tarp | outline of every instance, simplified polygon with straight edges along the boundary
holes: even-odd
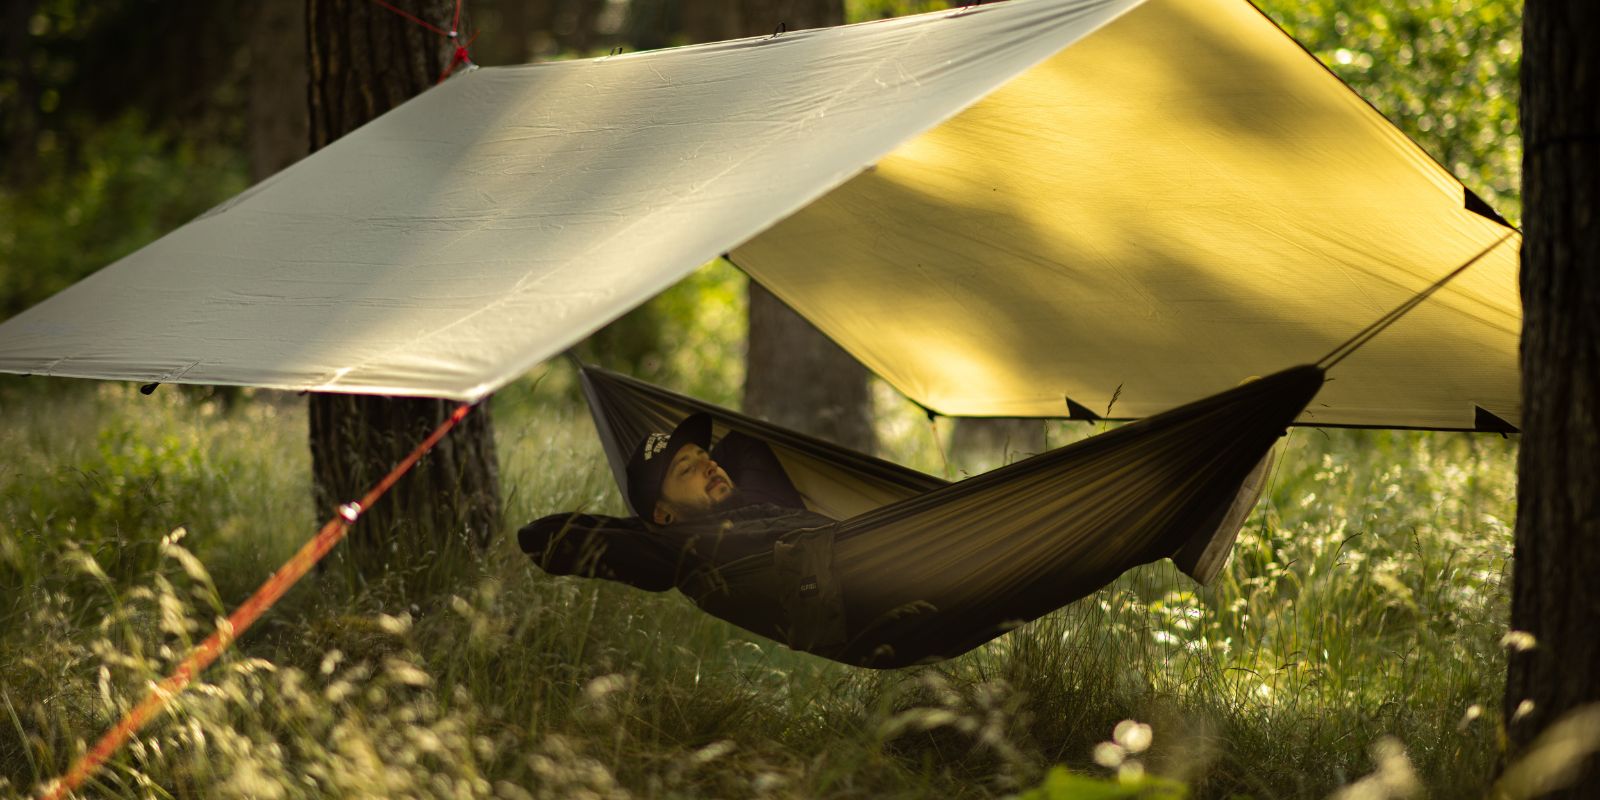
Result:
[[[1465,189],[1243,0],[1019,0],[972,9],[626,56],[480,70],[450,80],[0,327],[0,370],[32,374],[477,399],[589,334],[724,251],[909,396],[940,412],[977,415],[1066,415],[1068,399],[1100,414],[1122,388],[1109,416],[1140,416],[1319,355],[1505,231],[1465,206]],[[1342,365],[1304,422],[1472,428],[1476,408],[1517,421],[1515,241]]]

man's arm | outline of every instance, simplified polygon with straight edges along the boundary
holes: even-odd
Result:
[[[609,579],[650,591],[665,591],[675,587],[683,562],[683,550],[665,537],[655,535],[641,520],[574,513],[562,513],[541,518],[518,530],[518,543],[540,568],[549,573]]]

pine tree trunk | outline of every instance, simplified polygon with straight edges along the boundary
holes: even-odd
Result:
[[[1591,39],[1600,27],[1600,7],[1591,0],[1547,0],[1528,3],[1525,10],[1521,111],[1524,138],[1524,232],[1521,279],[1524,319],[1521,359],[1524,387],[1524,433],[1521,441],[1513,582],[1512,629],[1533,634],[1535,647],[1510,653],[1505,703],[1512,760],[1565,712],[1600,700],[1600,509],[1600,232],[1600,51]],[[1600,779],[1600,763],[1590,756],[1575,783],[1557,797],[1590,796]]]
[[[875,446],[869,373],[860,363],[753,280],[749,283],[747,371],[743,405],[744,412],[869,453]],[[842,0],[685,0],[683,7],[684,26],[691,42],[773,34],[781,24],[788,31],[842,24],[844,12]]]
[[[307,0],[306,19],[309,48],[309,99],[311,147],[317,149],[432,86],[448,64],[454,47],[445,39],[368,0]],[[365,571],[420,562],[456,542],[484,545],[500,525],[497,466],[487,402],[477,409],[350,531],[350,558]],[[453,411],[455,403],[439,400],[314,393],[309,410],[315,500],[320,516],[327,516],[338,505],[360,496]],[[406,0],[395,5],[442,28],[448,28],[455,7],[451,0]]]

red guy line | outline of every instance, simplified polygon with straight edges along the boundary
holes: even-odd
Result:
[[[450,33],[430,23],[383,0],[374,0],[372,1],[407,19],[441,36],[448,38]],[[458,6],[457,17],[459,20],[459,4],[460,0],[458,0]]]
[[[371,507],[402,477],[470,412],[472,404],[462,404],[421,443],[358,501],[344,506],[293,556],[201,644],[194,648],[174,672],[150,690],[146,697],[96,743],[94,747],[77,761],[69,772],[47,789],[43,800],[59,800],[75,790],[173,697],[179,693],[241,635],[339,542],[364,510]]]
[[[471,64],[470,55],[467,49],[476,36],[464,44],[460,42],[459,31],[463,0],[456,0],[451,30],[446,31],[399,8],[384,0],[372,0],[377,4],[439,35],[451,40],[455,46],[450,60],[435,84],[442,84],[459,66]]]

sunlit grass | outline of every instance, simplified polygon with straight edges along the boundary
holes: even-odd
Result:
[[[356,587],[331,572],[312,574],[96,778],[93,794],[124,797],[316,797],[374,795],[430,797],[995,796],[1034,787],[1056,763],[1093,775],[1113,774],[1094,757],[1122,719],[1153,726],[1142,768],[1186,782],[1197,796],[1321,797],[1373,770],[1372,745],[1392,735],[1435,797],[1481,795],[1496,761],[1516,443],[1484,436],[1296,430],[1223,578],[1201,589],[1165,563],[1135,570],[1104,591],[961,658],[923,669],[872,673],[794,653],[701,614],[679,595],[541,574],[502,536],[484,557],[432,564],[434,591],[406,593],[404,576]],[[0,796],[22,794],[59,773],[313,530],[302,400],[262,392],[228,412],[165,386],[147,398],[124,386],[9,383],[0,388],[0,591]],[[502,391],[495,410],[509,525],[560,509],[621,510],[615,487],[565,366]],[[949,428],[889,409],[882,435],[895,458],[939,471],[950,457],[933,445]],[[1051,432],[1053,444],[1093,432],[1064,422]]]

